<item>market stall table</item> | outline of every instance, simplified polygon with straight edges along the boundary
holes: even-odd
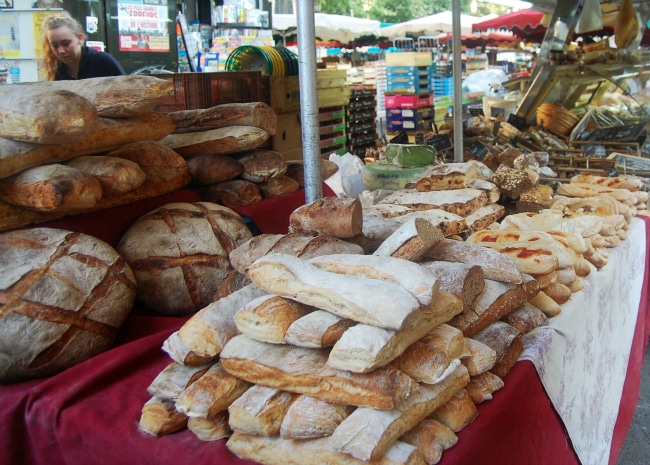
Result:
[[[159,439],[138,431],[138,422],[142,406],[149,398],[146,389],[156,375],[172,360],[161,350],[162,342],[188,319],[155,315],[136,307],[120,331],[114,348],[52,377],[0,387],[3,404],[0,419],[0,463],[25,464],[73,465],[134,463],[163,465],[180,463],[205,464],[248,464],[229,453],[225,441],[201,442],[188,429]],[[443,454],[442,465],[475,463],[490,464],[580,464],[564,425],[566,420],[559,416],[532,362],[519,361],[504,379],[505,387],[494,394],[494,399],[478,406],[479,417],[459,433],[459,442]],[[650,330],[650,316],[647,299],[647,247],[638,247],[648,243],[648,218],[634,220],[626,254],[613,249],[608,266],[619,281],[632,278],[628,260],[643,268],[642,289],[631,289],[622,301],[601,301],[600,290],[611,287],[611,275],[595,271],[588,279],[591,297],[599,305],[588,307],[583,295],[573,299],[578,311],[588,311],[602,323],[601,329],[619,326],[622,303],[637,306],[630,311],[635,321],[623,325],[629,333],[617,342],[624,348],[622,358],[611,361],[621,365],[620,374],[611,369],[594,373],[601,383],[615,383],[613,439],[609,430],[594,436],[607,439],[607,444],[592,444],[602,456],[608,454],[613,465],[627,431],[638,396],[640,369]],[[117,230],[126,228],[131,221],[155,206],[148,205],[136,213],[133,208],[118,209],[84,224],[84,217],[66,223],[66,228],[86,231],[90,226],[101,233],[97,235],[114,243]],[[553,371],[547,363],[560,362],[555,355],[544,361],[531,351],[535,346],[542,355],[551,355],[555,351],[529,337],[525,357],[534,358],[545,370]],[[554,328],[555,322],[539,333],[553,332],[570,337],[572,331],[580,332],[581,328]],[[604,340],[585,338],[583,345],[574,349],[588,353]],[[172,201],[193,201],[191,193],[183,192],[163,198],[165,203]],[[568,405],[576,410],[579,422],[583,412],[598,406],[576,402]],[[100,217],[103,225],[94,224]],[[563,310],[569,319],[572,312]],[[561,338],[560,345],[570,340]]]

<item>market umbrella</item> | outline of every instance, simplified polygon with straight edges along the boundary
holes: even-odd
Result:
[[[408,36],[416,37],[421,36],[433,36],[441,33],[452,32],[452,22],[453,16],[451,10],[435,14],[382,28],[380,34],[391,39]],[[460,14],[461,29],[461,33],[469,35],[472,31],[472,25],[481,19],[470,15]]]
[[[499,16],[495,18],[484,21],[476,22],[472,24],[472,32],[506,31],[510,31],[524,40],[534,42],[542,42],[547,28],[543,23],[544,13],[534,10],[519,10],[514,12]]]
[[[372,35],[378,37],[380,33],[380,22],[375,20],[322,13],[314,13],[315,35],[322,40],[327,41],[337,41],[341,43],[348,43],[363,36]],[[297,19],[295,14],[273,14],[272,21],[273,30],[274,34],[282,36],[285,41],[287,37],[297,35]]]
[[[517,43],[521,41],[521,38],[507,32],[497,31],[499,32],[492,32],[477,34],[461,34],[461,44],[469,48],[482,47],[490,45],[499,45]],[[436,37],[440,42],[445,42],[453,40],[453,34],[449,33],[444,33]]]

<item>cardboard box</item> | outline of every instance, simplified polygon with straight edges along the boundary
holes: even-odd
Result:
[[[394,95],[390,95],[386,94],[384,97],[384,104],[385,108],[419,108],[433,105],[434,102],[432,93],[426,96],[410,95],[402,95],[398,94]]]
[[[388,109],[386,113],[387,117],[416,120],[417,119],[425,119],[433,117],[433,109],[429,106],[430,107],[412,108],[394,108]]]
[[[271,75],[269,78],[270,105],[277,113],[286,112],[300,111],[300,99],[299,80],[298,76],[287,76]]]
[[[430,66],[433,62],[433,60],[431,52],[387,52],[385,55],[385,61],[386,67],[393,66]]]
[[[283,113],[277,115],[277,120],[276,133],[271,138],[271,149],[284,155],[299,149],[302,150],[302,129],[300,121],[300,115],[297,111],[293,113]]]

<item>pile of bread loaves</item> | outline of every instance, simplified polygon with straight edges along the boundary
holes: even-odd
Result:
[[[174,82],[150,76],[136,75],[69,81],[27,83],[0,89],[0,231],[125,204],[175,191],[191,184],[206,202],[223,201],[235,205],[246,205],[303,188],[303,168],[301,163],[287,164],[280,153],[263,148],[276,129],[277,118],[272,108],[261,102],[221,104],[207,109],[159,113],[154,109],[174,92]],[[322,160],[322,178],[326,179],[338,169],[337,164]]]
[[[456,433],[477,417],[476,405],[490,399],[522,352],[522,336],[561,312],[561,306],[583,287],[583,278],[606,264],[607,248],[618,245],[643,198],[634,181],[620,177],[606,182],[627,185],[619,192],[607,186],[589,199],[556,195],[542,211],[505,216],[476,215],[481,228],[467,218],[489,205],[496,205],[495,187],[480,175],[489,172],[478,162],[434,166],[412,185],[364,208],[356,198],[322,198],[291,213],[289,233],[255,236],[228,254],[239,284],[227,295],[200,310],[162,344],[172,361],[147,388],[151,399],[141,408],[140,429],[158,437],[187,427],[202,440],[227,439],[228,448],[242,458],[270,464],[298,463],[360,463],[379,460],[389,464],[438,463],[444,450],[457,443]],[[570,189],[602,185],[603,179],[580,177]]]

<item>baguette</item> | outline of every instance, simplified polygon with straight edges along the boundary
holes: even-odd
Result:
[[[244,380],[230,374],[223,369],[220,364],[216,363],[198,379],[183,390],[176,401],[176,409],[189,417],[211,418],[218,413],[227,410],[232,403],[251,387],[251,384]]]
[[[341,465],[363,465],[367,462],[354,458],[350,455],[336,451],[330,444],[328,438],[298,441],[283,439],[279,437],[253,436],[235,432],[229,439],[226,445],[229,450],[241,458],[269,465],[283,465],[289,464],[312,465],[334,464]],[[373,465],[425,465],[422,454],[415,446],[397,441],[389,447],[383,456],[377,458]]]
[[[190,158],[203,155],[214,154],[231,154],[245,152],[259,147],[267,141],[270,137],[269,133],[265,130],[254,127],[246,126],[232,126],[193,133],[177,134],[170,134],[158,140],[162,143],[172,149],[185,158]]]
[[[207,418],[199,417],[190,417],[187,423],[188,429],[198,437],[201,441],[215,441],[230,436],[231,432],[228,422],[228,410],[223,410]]]
[[[476,406],[472,400],[465,387],[456,393],[445,403],[436,409],[428,418],[438,421],[446,426],[454,432],[459,432],[477,418],[478,412]]]
[[[422,342],[417,341],[412,344],[400,355],[391,362],[392,365],[412,378],[421,383],[430,384],[435,384],[443,379],[448,374],[448,370],[453,371],[460,362],[458,359],[454,361],[450,359],[447,353]]]
[[[179,364],[190,366],[198,366],[208,364],[213,361],[214,357],[205,357],[195,353],[179,339],[178,331],[174,331],[163,343],[162,348],[170,357],[173,360]]]
[[[283,297],[272,295],[264,295],[252,300],[243,306],[235,315],[235,322],[239,331],[251,338],[270,343],[284,343],[287,330],[292,323],[314,310],[313,308],[292,300]]]
[[[367,279],[384,281],[390,283],[398,284],[412,294],[420,303],[424,307],[430,306],[439,289],[439,281],[432,273],[419,265],[403,259],[388,256],[372,255],[330,254],[312,258],[308,262],[321,269],[342,275],[362,277]]]
[[[445,379],[434,385],[419,384],[414,393],[399,403],[391,410],[381,410],[365,408],[358,408],[347,417],[336,429],[329,439],[330,444],[340,452],[347,453],[361,460],[373,460],[383,455],[393,442],[427,417],[439,407],[447,402],[461,389],[469,382],[469,377],[465,368],[461,365]]]
[[[171,401],[175,402],[183,391],[202,376],[210,367],[210,365],[202,365],[193,367],[182,365],[178,363],[170,363],[161,371],[147,388],[148,394],[163,401]]]
[[[421,312],[419,321],[414,327],[396,331],[365,324],[359,324],[348,329],[334,346],[329,354],[328,365],[337,368],[357,373],[367,373],[379,367],[387,365],[406,350],[410,345],[430,332],[437,326],[449,320],[461,311],[461,302],[451,294],[439,293],[431,311]]]
[[[414,296],[399,284],[356,276],[345,276],[324,270],[309,262],[286,254],[271,254],[256,260],[248,269],[247,274],[255,284],[268,292],[291,298],[305,304],[329,311],[352,320],[389,329],[409,328],[418,320],[420,304]]]
[[[229,423],[231,430],[254,435],[275,436],[279,435],[282,422],[290,405],[297,398],[296,394],[261,385],[254,385],[228,407],[229,417]]]
[[[369,373],[359,374],[331,368],[326,365],[328,353],[326,349],[309,349],[286,345],[268,344],[239,335],[230,340],[221,354],[221,364],[228,372],[247,381],[314,397],[334,403],[354,405],[380,409],[392,409],[399,402],[410,395],[414,387],[414,381],[408,376],[389,366],[379,368]]]
[[[170,112],[166,113],[167,117],[176,125],[175,133],[195,132],[233,126],[250,126],[262,129],[268,132],[271,136],[275,134],[277,126],[277,116],[272,107],[262,102],[247,102],[245,103],[229,103],[216,105],[205,109],[193,109]]]

